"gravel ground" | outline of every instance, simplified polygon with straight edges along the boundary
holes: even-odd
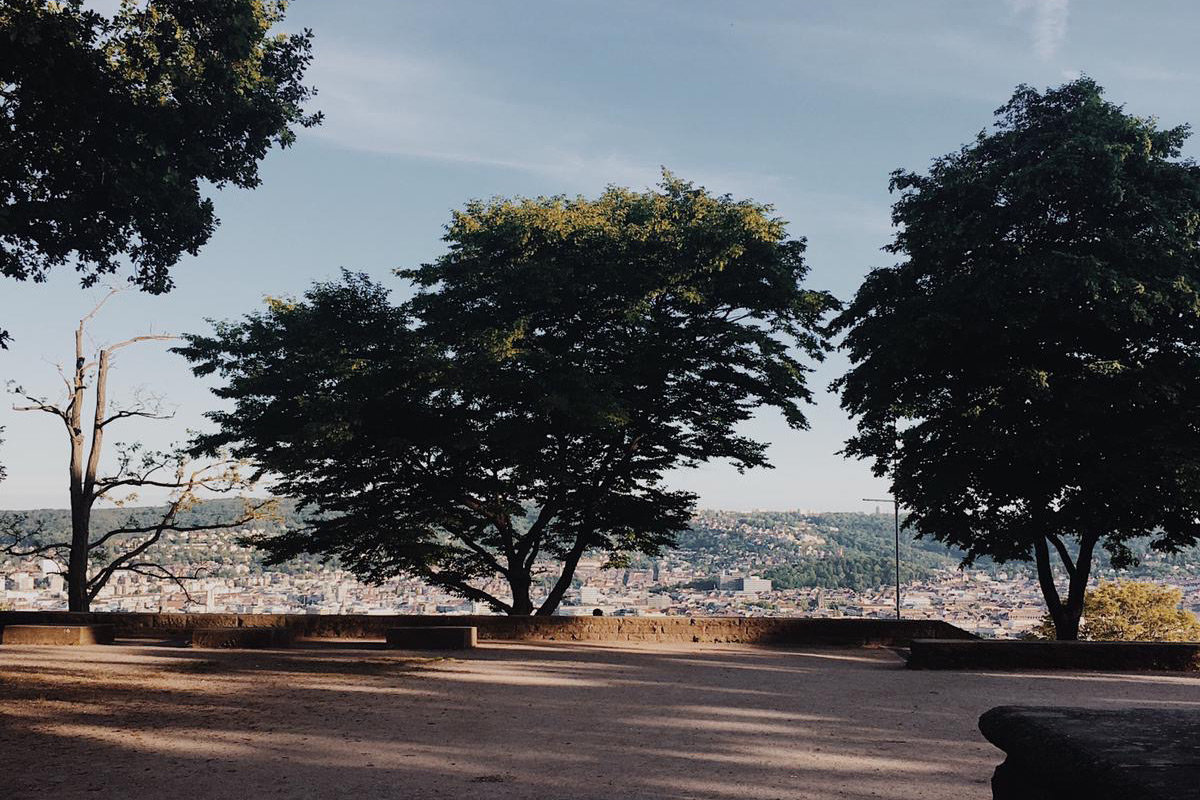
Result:
[[[890,650],[784,650],[748,646],[488,643],[469,655],[437,660],[347,641],[275,651],[213,651],[130,643],[107,647],[0,647],[0,797],[6,798],[339,798],[646,798],[720,800],[771,798],[989,798],[989,774],[1002,757],[975,728],[979,714],[994,705],[1014,703],[1115,707],[1144,706],[1200,709],[1200,680],[1187,676],[1043,673],[909,672]]]

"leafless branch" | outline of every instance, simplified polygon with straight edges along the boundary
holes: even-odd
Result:
[[[131,565],[139,564],[136,559],[160,541],[165,532],[178,532],[185,533],[228,529],[242,526],[257,518],[260,511],[273,503],[270,499],[252,505],[238,519],[223,523],[191,526],[175,524],[175,518],[190,496],[185,493],[168,505],[158,522],[150,526],[129,526],[111,530],[87,546],[89,551],[96,549],[114,537],[123,534],[150,534],[147,538],[128,551],[116,557],[87,580],[89,598],[93,600],[100,590],[117,571],[130,571]]]
[[[121,566],[116,571],[130,572],[159,580],[168,580],[172,582],[183,592],[188,603],[193,603],[197,602],[184,581],[197,580],[203,578],[206,571],[204,567],[197,567],[190,575],[184,576],[178,575],[163,565],[153,562],[133,562]],[[101,583],[93,589],[89,588],[89,600],[94,600],[105,584]]]
[[[0,546],[0,553],[19,558],[24,558],[60,550],[69,549],[70,544],[66,542],[55,542],[43,543],[39,542],[42,531],[41,527],[31,530],[24,530],[25,520],[24,516],[10,514],[0,518],[0,541],[5,541]]]
[[[147,526],[118,528],[109,531],[93,542],[88,545],[89,550],[98,547],[118,535],[159,534],[167,532],[184,533],[203,532],[241,527],[259,519],[258,515],[254,513],[269,505],[272,501],[267,500],[253,507],[250,513],[245,514],[237,519],[229,522],[190,526],[186,525],[166,524],[158,524]],[[137,552],[143,552],[144,548]]]
[[[181,337],[173,335],[157,335],[149,334],[134,337],[103,348],[110,354],[117,350],[140,342],[149,341],[157,341],[176,340]]]
[[[98,428],[104,428],[110,423],[129,418],[142,418],[160,420],[166,420],[174,418],[175,413],[164,414],[148,411],[136,409],[124,409],[113,413],[98,423]]]
[[[41,411],[52,414],[67,422],[68,420],[68,414],[66,410],[43,400],[29,395],[22,395],[31,405],[21,406],[14,405],[11,410],[20,412],[29,411]]]
[[[79,329],[84,328],[87,322],[94,318],[99,311],[107,302],[110,298],[122,291],[120,288],[110,287],[109,292],[84,316],[79,321]]]

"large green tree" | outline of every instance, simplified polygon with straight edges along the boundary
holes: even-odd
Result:
[[[907,523],[919,533],[965,549],[968,559],[1033,560],[1059,638],[1076,639],[1094,552],[1103,546],[1117,567],[1131,563],[1128,538],[1151,535],[1153,549],[1171,552],[1196,541],[1200,528],[1200,167],[1180,155],[1188,128],[1161,129],[1105,100],[1100,87],[1087,77],[1041,93],[1023,85],[998,112],[996,125],[960,150],[935,160],[927,174],[893,173],[896,266],[873,270],[833,327],[843,332],[852,367],[839,382],[843,406],[859,420],[846,452],[873,460],[876,474],[891,476],[896,496],[912,511]]]
[[[1182,590],[1149,582],[1127,580],[1103,581],[1087,592],[1079,635],[1081,640],[1102,641],[1153,641],[1200,642],[1200,620],[1190,611],[1181,607],[1183,596]],[[1053,619],[1047,618],[1034,633],[1035,638],[1054,638]]]
[[[81,0],[3,0],[0,4],[0,276],[43,282],[52,267],[72,263],[86,286],[128,264],[131,282],[153,294],[171,289],[170,268],[186,253],[195,255],[217,225],[209,190],[228,184],[249,188],[259,184],[258,164],[273,143],[285,147],[293,141],[296,127],[314,125],[320,117],[302,109],[312,92],[301,82],[310,58],[311,33],[275,34],[270,29],[282,19],[286,3],[267,0],[124,0],[114,17],[87,9]],[[9,336],[0,329],[0,348]]]
[[[189,336],[183,352],[199,375],[218,374],[224,381],[215,391],[229,406],[210,415],[219,429],[196,442],[200,452],[227,447],[277,477],[278,492],[299,499],[317,514],[309,527],[262,540],[276,562],[302,552],[336,555],[368,580],[408,574],[511,614],[554,613],[584,553],[600,552],[617,564],[633,552],[655,554],[688,524],[695,497],[663,485],[664,471],[722,458],[742,469],[767,465],[764,444],[738,433],[738,426],[763,404],[778,409],[793,428],[807,427],[801,405],[810,399],[804,360],[824,357],[821,318],[835,303],[828,294],[804,289],[804,241],[791,239],[769,207],[715,195],[667,175],[658,191],[608,190],[596,200],[560,197],[471,203],[454,216],[446,235],[449,251],[433,263],[399,273],[420,287],[413,300],[396,306],[383,288],[360,275],[316,286],[297,301],[272,301],[265,312],[216,326],[214,334]]]

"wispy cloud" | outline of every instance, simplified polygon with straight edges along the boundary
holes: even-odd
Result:
[[[1055,57],[1065,40],[1067,28],[1069,0],[1012,0],[1012,4],[1018,12],[1031,15],[1032,21],[1032,33],[1034,49],[1040,60],[1049,61]]]
[[[657,184],[662,165],[712,191],[774,203],[778,213],[790,222],[796,235],[814,235],[815,249],[826,248],[829,231],[868,242],[871,251],[888,238],[891,228],[888,204],[840,191],[811,185],[773,159],[759,168],[723,164],[718,157],[686,157],[673,147],[670,136],[617,119],[619,108],[599,117],[585,106],[562,102],[538,87],[517,85],[462,61],[446,57],[345,49],[327,43],[314,61],[312,82],[321,88],[317,103],[327,116],[324,124],[310,133],[339,148],[461,166],[509,170],[536,179],[532,183],[566,193],[594,194],[610,183],[640,189]]]
[[[1014,84],[1014,56],[1023,61],[1025,53],[1014,53],[1020,45],[995,36],[972,20],[970,25],[960,19],[948,22],[933,19],[928,10],[934,6],[886,5],[887,14],[850,14],[822,21],[799,19],[767,22],[757,19],[739,23],[738,30],[755,52],[766,53],[797,80],[813,83],[828,83],[887,96],[936,97],[956,102],[964,100],[993,108],[998,95]],[[910,7],[924,10],[911,19],[906,13]]]
[[[320,88],[319,103],[327,118],[315,135],[347,148],[443,162],[518,170],[577,183],[591,183],[603,176],[603,181],[635,183],[653,179],[659,167],[652,163],[641,163],[612,148],[608,143],[628,138],[630,133],[608,120],[512,98],[515,94],[489,74],[457,62],[421,56],[363,52],[334,45],[323,47],[315,60],[310,78]]]
[[[540,94],[538,88],[511,84],[502,76],[447,57],[356,50],[340,45],[318,43],[321,47],[309,76],[320,91],[317,104],[325,114],[325,122],[311,134],[347,149],[453,164],[510,170],[544,178],[568,192],[594,192],[611,183],[640,189],[657,183],[663,165],[717,192],[755,196],[780,184],[781,175],[685,163],[668,142],[660,142],[651,130],[617,121],[612,109],[595,108]]]

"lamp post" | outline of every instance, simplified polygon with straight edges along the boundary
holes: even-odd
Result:
[[[895,597],[896,619],[901,619],[901,592],[900,569],[899,505],[897,500],[894,496],[886,499],[874,498],[862,498],[867,502],[889,502],[893,504],[894,510],[895,552]]]

